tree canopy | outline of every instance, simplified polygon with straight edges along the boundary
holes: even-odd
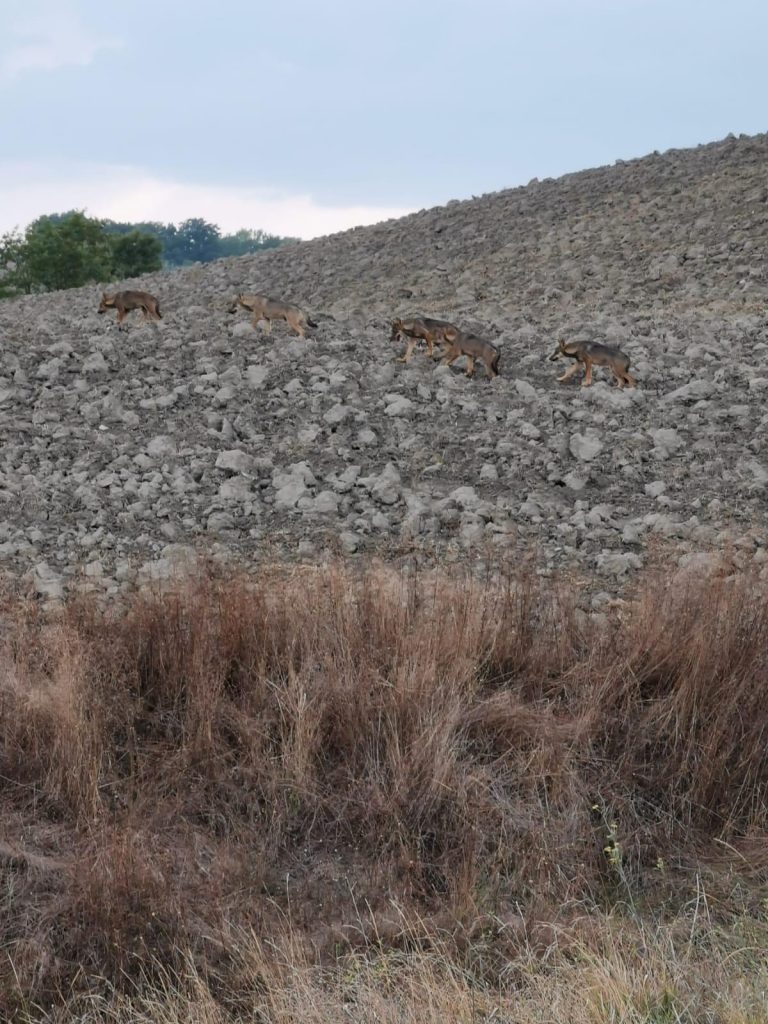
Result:
[[[178,224],[154,222],[142,222],[134,224],[124,222],[104,221],[104,229],[111,234],[126,234],[136,230],[155,236],[162,244],[162,261],[165,268],[181,266],[195,262],[206,262],[225,257],[240,256],[276,247],[285,243],[299,241],[292,237],[272,235],[260,229],[242,229],[232,234],[221,234],[219,227],[201,218],[192,218]]]
[[[88,218],[81,212],[71,212],[56,224],[44,216],[33,222],[26,230],[23,257],[29,279],[48,291],[81,286],[89,281],[103,280],[111,278],[114,259],[112,246],[99,221]]]
[[[26,227],[25,232],[13,231],[0,236],[0,298],[22,293],[77,287],[93,282],[102,282],[139,276],[143,274],[196,262],[207,262],[227,256],[239,256],[275,247],[295,239],[271,235],[261,230],[242,229],[234,234],[222,235],[218,226],[199,218],[191,218],[177,225],[154,222],[131,223],[89,218],[82,210],[41,216]]]
[[[163,246],[161,241],[153,235],[140,230],[134,230],[126,234],[109,236],[113,259],[113,273],[116,278],[133,277],[146,273],[162,269],[162,256]]]

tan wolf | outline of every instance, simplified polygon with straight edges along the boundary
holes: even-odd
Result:
[[[158,320],[162,319],[158,300],[148,292],[127,290],[118,292],[111,296],[104,292],[98,309],[98,314],[104,314],[108,309],[117,308],[117,323],[121,324],[128,312],[137,309],[142,309],[145,320],[151,319]]]
[[[574,363],[564,374],[556,379],[561,382],[567,381],[576,374],[582,364],[585,368],[585,375],[581,386],[586,387],[592,384],[592,365],[609,366],[617,380],[617,388],[622,389],[625,384],[632,388],[636,386],[636,380],[628,373],[630,358],[618,348],[588,341],[568,342],[560,338],[557,349],[548,357],[551,362],[563,357],[574,359]]]
[[[445,332],[449,330],[455,332],[459,329],[447,321],[419,316],[406,319],[395,319],[392,324],[391,342],[396,340],[399,336],[404,335],[409,338],[404,356],[397,357],[399,362],[408,362],[419,340],[426,340],[429,358],[433,356],[433,347],[435,343],[445,343]]]
[[[467,359],[466,375],[471,377],[474,373],[474,363],[477,358],[484,363],[487,375],[490,379],[498,376],[499,371],[500,351],[496,346],[472,333],[465,333],[455,328],[444,332],[445,357],[442,361],[443,365],[449,366],[463,354]]]
[[[267,330],[271,334],[272,320],[284,320],[300,337],[304,338],[306,326],[316,328],[318,325],[308,317],[306,313],[297,306],[292,304],[260,295],[238,294],[232,302],[229,308],[229,313],[234,313],[239,305],[253,313],[252,322],[255,328],[261,320],[266,320],[268,325]]]

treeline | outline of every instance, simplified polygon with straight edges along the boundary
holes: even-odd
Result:
[[[0,237],[0,298],[21,294],[77,287],[93,282],[104,282],[231,256],[239,256],[275,247],[296,239],[272,235],[260,230],[243,229],[233,234],[222,235],[218,227],[200,218],[189,219],[177,225],[154,222],[131,223],[91,218],[81,211],[40,216],[22,232],[12,231]]]

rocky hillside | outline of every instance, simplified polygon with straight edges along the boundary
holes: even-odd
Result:
[[[661,551],[679,565],[709,563],[717,550],[738,567],[767,560],[768,295],[768,135],[651,156],[491,195],[279,250],[129,282],[159,295],[164,321],[145,325],[136,313],[119,332],[112,314],[97,316],[99,286],[0,303],[0,555],[7,571],[28,577],[40,594],[55,596],[74,583],[114,594],[138,577],[165,573],[191,549],[258,559],[317,559],[328,553],[497,558],[534,551],[541,570],[570,568],[610,591]],[[502,350],[500,379],[466,379],[461,363],[441,368],[417,350],[410,365],[397,364],[387,321],[408,312],[444,316],[494,339]],[[601,369],[591,390],[555,382],[564,366],[545,361],[559,336],[601,339],[625,348],[640,386],[617,392]],[[228,314],[228,299],[238,290],[263,291],[302,304],[320,324],[304,342],[276,324],[272,336],[251,327],[246,313]]]

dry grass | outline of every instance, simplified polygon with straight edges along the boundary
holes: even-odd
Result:
[[[337,1021],[691,1021],[756,1022],[765,981],[768,741],[768,593],[748,578],[671,589],[655,581],[596,628],[575,609],[577,591],[538,583],[535,576],[486,581],[446,574],[417,578],[374,568],[354,580],[340,571],[256,580],[200,577],[166,594],[145,592],[120,612],[73,601],[59,616],[44,615],[36,605],[9,601],[4,611],[0,727],[2,917],[0,925],[0,1018],[37,1020],[333,1022]]]

